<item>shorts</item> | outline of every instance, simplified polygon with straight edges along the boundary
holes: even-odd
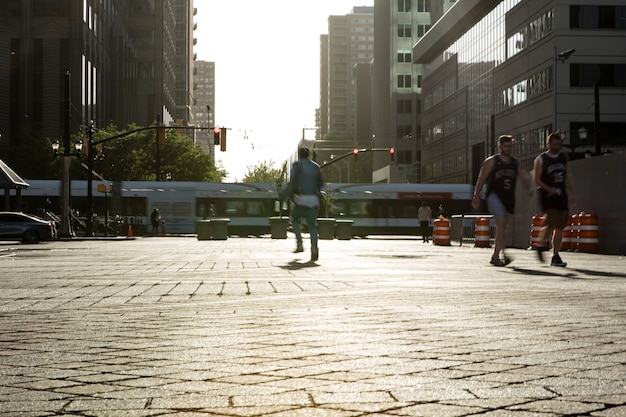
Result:
[[[554,229],[563,229],[567,226],[569,218],[569,213],[567,210],[553,209],[548,209],[545,214],[543,223],[544,225]]]
[[[495,193],[492,193],[487,196],[487,204],[489,211],[493,214],[494,218],[499,219],[506,219],[511,216],[500,199]]]

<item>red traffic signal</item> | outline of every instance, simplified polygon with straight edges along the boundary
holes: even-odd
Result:
[[[220,145],[220,133],[221,129],[217,126],[213,128],[214,144],[215,145]]]
[[[391,162],[395,161],[395,147],[394,149],[393,147],[389,149],[390,160]]]
[[[358,158],[359,153],[359,149],[358,148],[354,148],[353,150],[353,154],[354,160],[357,160]]]

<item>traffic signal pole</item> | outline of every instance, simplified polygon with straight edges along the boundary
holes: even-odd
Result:
[[[345,153],[335,158],[330,161],[320,165],[320,168],[324,168],[338,161],[348,157],[357,155],[363,152],[380,152],[382,151],[390,153],[392,149],[394,149],[394,153],[396,148],[354,148],[353,150]],[[316,150],[326,150],[322,148]]]

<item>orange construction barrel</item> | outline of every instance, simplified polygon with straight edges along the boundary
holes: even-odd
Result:
[[[582,212],[578,215],[577,240],[576,250],[584,252],[599,252],[599,220],[597,214],[586,212]]]
[[[532,219],[531,232],[531,238],[530,245],[533,249],[541,245],[540,240],[539,242],[541,229],[543,228],[543,216],[539,215],[535,215]]]
[[[475,247],[490,247],[490,236],[489,219],[481,217],[476,219],[475,224]]]
[[[436,245],[443,245],[450,246],[450,223],[448,219],[434,219],[433,236],[433,243]]]
[[[562,235],[562,240],[560,250],[565,251],[573,250],[575,247],[575,238],[576,232],[575,234],[576,222],[576,216],[574,215],[569,217],[568,223],[563,230]]]

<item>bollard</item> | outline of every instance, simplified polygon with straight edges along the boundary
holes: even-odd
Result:
[[[433,236],[433,242],[435,245],[439,245],[450,246],[450,223],[448,219],[434,219]]]
[[[481,218],[476,219],[475,224],[475,247],[490,247],[490,236],[489,219],[481,217]]]
[[[599,220],[597,214],[586,212],[581,212],[578,216],[578,220],[576,250],[584,252],[599,252]]]

